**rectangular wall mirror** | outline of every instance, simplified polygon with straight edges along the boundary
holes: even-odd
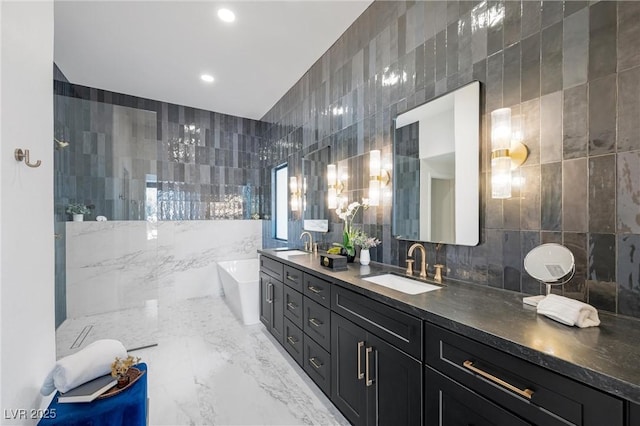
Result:
[[[398,115],[394,121],[393,235],[399,239],[460,245],[475,246],[479,241],[479,165],[480,83],[475,81],[458,89]]]
[[[326,176],[327,165],[331,163],[331,151],[330,146],[326,146],[303,156],[302,167],[301,197],[302,199],[302,215],[305,230],[309,230],[323,232],[327,232],[329,215],[327,199],[328,186]]]

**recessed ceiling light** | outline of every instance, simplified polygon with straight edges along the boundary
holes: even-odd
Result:
[[[214,77],[208,74],[202,74],[200,78],[204,81],[208,83],[210,83],[214,81]]]
[[[232,11],[228,9],[222,8],[223,9],[219,9],[217,13],[219,18],[223,21],[226,22],[233,22],[235,19],[235,15]]]

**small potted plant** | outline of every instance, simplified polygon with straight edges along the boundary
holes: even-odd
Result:
[[[367,266],[370,262],[370,253],[369,249],[378,245],[381,244],[381,241],[374,237],[369,237],[363,232],[359,232],[354,239],[354,244],[361,247],[360,256],[360,264]]]
[[[73,221],[77,221],[79,222],[83,221],[84,215],[91,212],[89,208],[85,204],[79,203],[70,203],[67,207],[66,212],[73,216]]]
[[[115,359],[111,366],[111,376],[117,379],[117,388],[123,388],[128,384],[130,380],[130,376],[127,374],[130,368],[140,362],[141,358],[129,355],[126,359],[120,359],[119,357],[115,357]]]

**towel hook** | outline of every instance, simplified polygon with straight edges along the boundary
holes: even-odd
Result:
[[[30,162],[29,154],[29,150],[27,149],[23,150],[19,148],[17,148],[14,152],[15,157],[16,161],[20,161],[19,162],[24,160],[25,164],[30,167],[35,168],[39,167],[41,164],[41,160],[37,160],[34,164]]]

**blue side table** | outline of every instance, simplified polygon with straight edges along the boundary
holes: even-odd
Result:
[[[116,396],[93,401],[89,403],[57,403],[58,391],[45,414],[49,414],[49,418],[44,418],[39,421],[38,426],[60,425],[72,426],[145,426],[147,422],[147,379],[148,371],[130,387]],[[147,366],[144,362],[135,366],[142,371],[147,371]]]

